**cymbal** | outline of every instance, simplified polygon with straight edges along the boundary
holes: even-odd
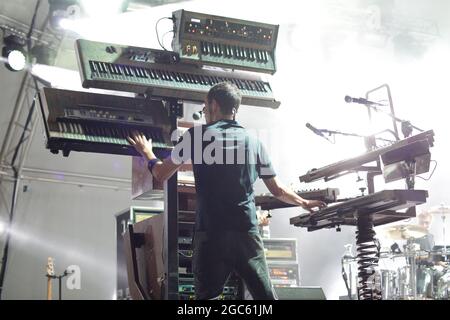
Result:
[[[441,206],[436,206],[430,209],[429,212],[432,214],[436,214],[441,215],[445,214],[446,215],[450,214],[450,208],[449,206],[439,205]]]
[[[427,229],[421,226],[417,225],[395,225],[397,226],[393,226],[385,228],[384,231],[387,236],[388,237],[394,240],[407,240],[413,238],[420,238],[426,235],[427,233]]]

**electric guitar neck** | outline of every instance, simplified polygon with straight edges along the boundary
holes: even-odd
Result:
[[[47,285],[47,300],[52,300],[52,280],[55,275],[54,268],[54,260],[52,257],[48,257],[47,265],[46,269]]]

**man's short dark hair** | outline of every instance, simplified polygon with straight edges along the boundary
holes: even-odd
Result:
[[[208,103],[211,103],[213,99],[217,102],[221,110],[222,114],[229,115],[233,113],[233,108],[237,111],[240,105],[242,96],[237,86],[231,83],[227,82],[222,82],[213,86],[209,91],[207,97]]]

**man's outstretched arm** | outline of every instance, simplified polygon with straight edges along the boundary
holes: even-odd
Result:
[[[183,164],[181,163],[178,164],[173,162],[171,157],[168,157],[162,161],[157,158],[152,149],[152,143],[151,139],[147,140],[143,134],[139,133],[133,133],[132,137],[126,137],[130,143],[144,158],[147,162],[152,161],[152,168],[151,173],[155,179],[162,182],[166,180],[172,176]]]
[[[278,199],[282,201],[293,205],[300,206],[312,212],[314,207],[321,208],[327,206],[324,202],[317,200],[308,200],[303,198],[299,196],[289,188],[285,186],[275,177],[271,177],[263,180],[269,191]]]

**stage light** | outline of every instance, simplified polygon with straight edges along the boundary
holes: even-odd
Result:
[[[49,0],[50,24],[51,27],[56,30],[61,30],[61,29],[74,31],[76,32],[78,21],[87,20],[94,18],[97,20],[100,19],[113,16],[125,12],[127,9],[129,4],[129,0],[53,0]]]
[[[26,52],[24,48],[25,44],[25,39],[19,37],[15,35],[10,35],[4,38],[4,46],[2,49],[2,55],[6,60],[5,65],[8,70],[13,71],[20,71],[24,69],[26,65],[27,61],[27,56]]]
[[[89,17],[108,16],[116,14],[119,14],[123,12],[128,8],[129,0],[80,0],[80,4],[82,8],[85,15]]]
[[[63,20],[67,19],[72,20],[77,19],[81,17],[81,8],[78,3],[78,0],[49,0],[49,23],[51,27],[56,30],[59,30],[63,28],[60,23]]]

